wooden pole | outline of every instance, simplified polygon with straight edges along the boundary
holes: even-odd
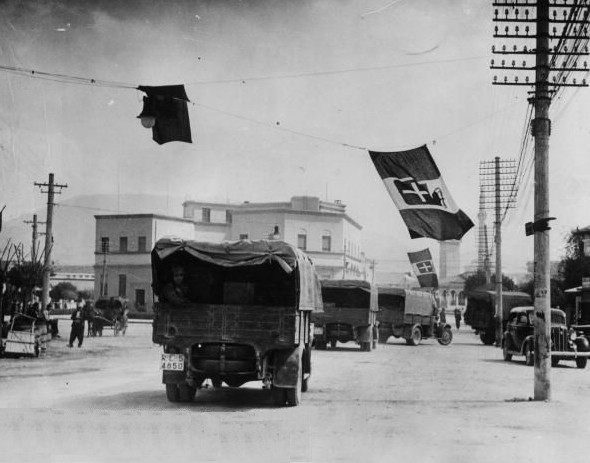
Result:
[[[502,274],[501,231],[501,205],[500,158],[495,156],[495,235],[496,257],[496,267],[495,272],[496,276],[495,289],[495,330],[496,346],[501,348],[503,335],[503,312],[502,289]]]
[[[550,126],[549,112],[550,96],[548,89],[549,61],[549,0],[538,0],[537,5],[536,66],[536,79],[534,99],[535,116],[532,129],[535,140],[535,165],[534,216],[535,221],[549,217],[549,178],[548,165]],[[550,333],[551,328],[550,307],[550,289],[549,230],[535,231],[534,238],[534,309],[535,313],[534,324],[534,399],[538,401],[551,401],[551,387],[550,374],[551,370]]]

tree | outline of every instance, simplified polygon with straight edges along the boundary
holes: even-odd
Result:
[[[583,277],[590,277],[590,256],[585,255],[582,236],[573,230],[566,239],[566,257],[562,259],[559,265],[559,271],[562,282],[562,288],[566,289],[581,286]]]
[[[90,300],[94,299],[94,291],[92,290],[80,290],[78,293],[78,297],[79,299]]]
[[[475,274],[471,275],[465,279],[464,288],[464,292],[468,292],[476,289],[481,288],[486,286],[486,276],[485,271],[479,270]],[[516,287],[516,285],[512,279],[506,275],[502,275],[502,286],[503,290],[509,291],[513,291]],[[495,284],[496,278],[495,274],[492,274],[491,279],[491,285],[487,289],[491,290],[495,290]]]
[[[566,296],[563,289],[563,284],[561,280],[557,278],[551,278],[550,283],[550,293],[551,307],[559,307],[563,309],[567,303]],[[518,290],[529,294],[534,301],[534,279],[531,279],[519,285]]]
[[[78,297],[78,291],[76,287],[72,283],[66,282],[61,282],[56,285],[50,290],[49,294],[52,300],[76,300]]]

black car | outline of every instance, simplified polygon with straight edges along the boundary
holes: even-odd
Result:
[[[551,308],[551,360],[552,366],[556,366],[561,360],[568,360],[575,361],[578,368],[585,368],[590,354],[590,344],[587,338],[573,329],[568,329],[566,322],[566,315],[564,311]],[[534,328],[533,324],[534,312],[534,306],[516,307],[511,310],[504,335],[503,344],[503,357],[505,361],[510,361],[514,355],[525,355],[525,364],[530,366],[534,365]]]

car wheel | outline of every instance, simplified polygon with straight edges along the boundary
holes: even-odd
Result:
[[[552,357],[551,360],[551,365],[552,367],[556,367],[559,363],[560,360],[558,358]]]
[[[503,359],[508,362],[512,360],[512,353],[511,355],[508,351],[507,344],[505,341],[503,344]]]
[[[577,368],[583,369],[586,367],[587,363],[587,357],[580,357],[576,359],[576,364]]]
[[[527,343],[525,347],[525,364],[528,366],[533,366],[534,364],[534,352],[530,343]]]

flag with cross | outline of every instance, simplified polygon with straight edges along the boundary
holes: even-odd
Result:
[[[427,237],[441,241],[461,239],[464,234],[474,225],[470,218],[456,205],[426,145],[411,150],[395,152],[383,152],[369,151],[373,163],[403,219],[408,229],[411,238]]]
[[[414,273],[418,279],[420,287],[438,287],[438,280],[436,272],[430,251],[428,248],[414,252],[408,252],[408,256]]]

